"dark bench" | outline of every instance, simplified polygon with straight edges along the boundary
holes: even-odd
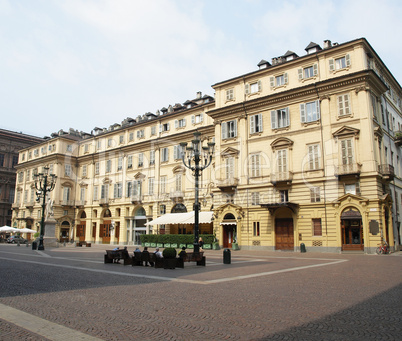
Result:
[[[104,263],[116,263],[121,259],[123,259],[124,263],[124,265],[128,265],[132,264],[132,259],[129,255],[127,250],[106,250],[106,254],[104,256]]]
[[[155,268],[159,268],[163,267],[163,258],[157,258],[155,254],[153,253],[134,252],[134,258],[133,256],[132,266],[141,266],[145,264],[149,263],[155,267]]]
[[[76,242],[76,246],[79,247],[81,247],[85,245],[87,247],[91,247],[91,243],[85,242],[87,241],[83,241],[81,242]]]
[[[186,252],[186,256],[177,258],[176,266],[182,268],[184,268],[184,262],[196,262],[197,265],[201,266],[205,266],[206,264],[206,257],[204,256],[204,252],[195,253],[193,252]]]

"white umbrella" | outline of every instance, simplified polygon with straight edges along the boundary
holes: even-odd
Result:
[[[0,232],[16,232],[20,229],[18,229],[8,226],[5,225],[5,226],[0,227]]]
[[[16,233],[17,232],[22,233],[36,233],[37,231],[32,229],[26,228],[26,227],[22,229],[17,229]]]

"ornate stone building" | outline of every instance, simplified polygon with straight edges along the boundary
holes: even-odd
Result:
[[[42,141],[40,138],[16,132],[0,129],[0,226],[6,225],[11,226],[12,216],[12,203],[14,202],[16,173],[15,167],[18,163],[18,156],[19,150],[38,143]]]
[[[350,251],[373,252],[383,238],[393,247],[400,245],[400,205],[402,201],[401,166],[401,87],[368,42],[363,38],[341,44],[324,41],[323,47],[311,42],[306,48],[306,55],[300,56],[291,51],[270,61],[261,60],[257,70],[213,85],[215,97],[197,95],[196,99],[116,124],[106,129],[95,128],[89,135],[72,131],[55,134],[46,142],[21,151],[13,223],[20,226],[28,218],[35,225],[39,220],[39,206],[34,203],[32,173],[47,164],[58,177],[56,189],[50,194],[55,203],[56,235],[61,241],[73,238],[100,243],[137,244],[141,233],[183,233],[183,229],[175,224],[151,226],[145,223],[167,213],[191,211],[194,200],[194,181],[191,172],[180,161],[180,142],[190,142],[194,131],[200,131],[205,142],[215,141],[216,149],[213,164],[202,173],[201,192],[202,211],[214,211],[214,221],[205,227],[205,232],[215,232],[221,246],[230,248],[235,241],[242,249],[298,250],[302,243],[310,250],[329,252]]]

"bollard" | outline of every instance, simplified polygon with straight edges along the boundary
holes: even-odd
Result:
[[[20,242],[18,240],[17,246],[19,247],[20,246]]]
[[[29,243],[27,241],[26,246],[27,247],[29,247]]]
[[[306,252],[306,248],[304,243],[301,243],[300,246],[300,251],[301,253],[305,253]]]
[[[37,248],[37,243],[38,242],[34,241],[32,243],[32,250],[36,250]]]
[[[231,264],[231,251],[229,249],[225,249],[223,252],[223,263],[226,264]]]

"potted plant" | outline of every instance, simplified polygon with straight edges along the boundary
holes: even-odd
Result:
[[[170,248],[165,248],[162,253],[163,257],[164,267],[164,269],[175,269],[176,265],[176,257],[177,253],[175,248],[174,248],[168,247]]]

